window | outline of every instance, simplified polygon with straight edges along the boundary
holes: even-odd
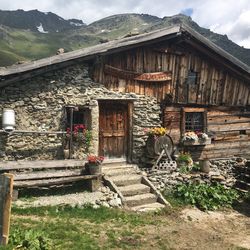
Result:
[[[197,81],[198,79],[198,72],[196,72],[192,70],[191,69],[188,73],[188,74],[187,78],[186,83],[190,85],[195,85],[199,82]]]
[[[78,107],[66,107],[66,128],[68,128],[70,127],[71,111],[73,108],[73,126],[76,125],[82,125],[82,124],[87,128],[91,127],[90,126],[90,113],[89,109]]]
[[[185,131],[197,131],[204,132],[204,113],[202,112],[185,112]]]
[[[205,109],[203,108],[192,108],[186,107],[182,109],[182,126],[181,131],[183,135],[186,132],[192,131],[195,132],[202,132],[206,133],[207,131],[207,113]]]

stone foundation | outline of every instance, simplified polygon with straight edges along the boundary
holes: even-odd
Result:
[[[197,183],[205,183],[209,184],[214,182],[218,182],[228,187],[233,187],[237,179],[237,172],[235,171],[235,167],[240,166],[248,161],[242,158],[230,158],[232,159],[218,160],[212,160],[209,174],[197,171],[192,171],[188,173],[182,173],[180,168],[176,167],[169,168],[169,169],[164,171],[160,170],[143,169],[141,170],[145,171],[148,178],[156,187],[158,190],[162,191],[166,189],[171,189],[180,184]]]
[[[145,128],[156,126],[160,126],[160,107],[155,98],[139,95],[132,93],[122,93],[106,89],[103,85],[93,82],[89,76],[88,66],[84,65],[76,65],[67,68],[47,73],[43,75],[10,85],[0,89],[0,109],[5,108],[11,108],[15,110],[16,118],[16,129],[30,131],[65,131],[65,106],[71,105],[84,107],[90,110],[91,120],[91,127],[93,139],[89,152],[96,154],[98,153],[99,123],[99,114],[98,99],[124,100],[133,101],[133,129],[132,133],[133,137],[133,152],[132,157],[134,162],[139,162],[142,155],[146,137],[144,133]],[[39,159],[63,159],[63,149],[64,135],[43,135],[35,133],[23,134],[18,134],[14,133],[9,135],[4,134],[0,134],[0,159],[5,160],[17,160],[26,159],[30,160]],[[86,158],[86,153],[83,148],[75,146],[74,158],[81,159]]]

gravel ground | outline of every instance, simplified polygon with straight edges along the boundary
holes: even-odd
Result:
[[[43,196],[34,197],[26,198],[21,198],[14,202],[14,205],[21,207],[30,207],[47,206],[66,205],[77,206],[81,206],[85,204],[91,204],[95,207],[101,206],[112,207],[121,207],[121,201],[117,194],[113,192],[107,187],[100,187],[99,191],[93,192],[79,192],[68,194],[59,195]]]

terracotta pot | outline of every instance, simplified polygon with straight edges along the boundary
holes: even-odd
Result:
[[[101,174],[102,172],[102,168],[101,164],[88,163],[88,172],[92,175]]]

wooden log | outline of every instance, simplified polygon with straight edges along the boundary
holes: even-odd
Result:
[[[14,187],[17,188],[25,188],[34,187],[49,186],[62,184],[75,182],[83,180],[86,180],[98,178],[98,177],[102,175],[84,175],[80,176],[68,177],[52,179],[38,180],[21,181],[17,181],[14,183]]]
[[[0,176],[0,245],[7,245],[8,243],[10,225],[11,205],[13,189],[13,175],[9,174],[5,174]]]

